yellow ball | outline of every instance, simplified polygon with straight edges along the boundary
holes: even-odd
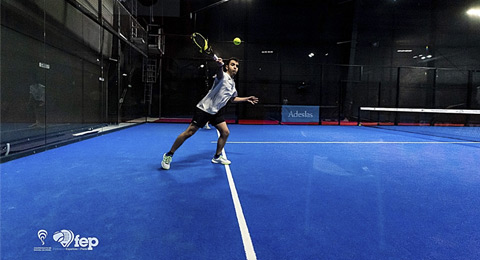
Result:
[[[233,40],[233,43],[236,45],[240,45],[241,43],[241,39],[237,37]]]

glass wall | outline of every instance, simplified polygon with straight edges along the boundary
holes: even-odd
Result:
[[[2,160],[26,153],[32,153],[86,137],[90,134],[99,132],[107,125],[115,125],[138,118],[145,118],[144,85],[142,81],[142,64],[146,48],[145,42],[133,43],[133,35],[122,36],[117,21],[122,17],[127,16],[133,19],[128,13],[120,12],[122,6],[116,1],[83,0],[75,1],[35,0],[24,1],[1,0],[1,139]],[[145,31],[134,36],[146,38]],[[137,24],[137,31],[143,31]]]

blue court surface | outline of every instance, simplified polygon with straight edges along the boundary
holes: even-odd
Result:
[[[480,143],[358,126],[331,126],[229,125],[231,132],[225,151],[232,164],[228,167],[209,162],[215,150],[217,134],[214,130],[200,130],[175,153],[170,171],[161,170],[161,155],[168,150],[176,137],[186,128],[187,124],[144,124],[1,164],[1,259],[301,259],[480,259]]]

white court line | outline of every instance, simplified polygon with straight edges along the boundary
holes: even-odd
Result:
[[[437,109],[415,108],[397,108],[377,107],[360,107],[360,110],[367,111],[380,111],[401,112],[413,112],[434,113],[440,113],[459,114],[476,114],[480,113],[480,110],[462,109]]]
[[[250,235],[241,205],[235,185],[229,165],[225,165],[226,173],[231,193],[237,218],[238,223],[240,230],[245,252],[246,254],[247,260],[257,260],[256,255]],[[221,154],[227,159],[226,153],[224,148]],[[217,134],[219,135],[218,129]]]
[[[281,141],[228,141],[227,144],[480,144],[480,142],[472,141],[453,141],[449,142],[435,141],[420,141],[416,142],[412,141],[334,141],[312,142],[303,142]],[[216,143],[216,141],[212,141],[212,143]]]

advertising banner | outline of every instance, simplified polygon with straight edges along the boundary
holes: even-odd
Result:
[[[283,105],[282,108],[282,123],[319,123],[319,106],[297,106]]]

